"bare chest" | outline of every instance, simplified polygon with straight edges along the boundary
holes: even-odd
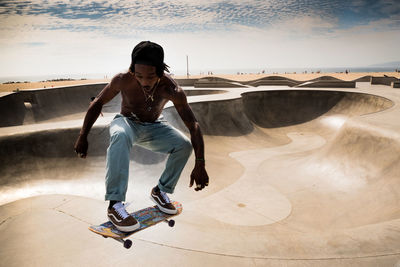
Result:
[[[126,116],[130,116],[132,112],[137,116],[143,121],[153,121],[157,119],[160,115],[165,105],[169,100],[162,87],[157,88],[153,91],[144,91],[141,87],[133,86],[121,91],[122,98],[121,109],[121,113]]]

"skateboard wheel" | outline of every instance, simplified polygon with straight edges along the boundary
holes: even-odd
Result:
[[[132,241],[128,239],[129,240],[125,240],[123,244],[126,249],[129,249],[132,245]]]
[[[174,220],[170,220],[169,219],[168,224],[170,227],[174,227],[175,223],[175,221]]]
[[[103,236],[103,238],[109,238],[107,236]]]

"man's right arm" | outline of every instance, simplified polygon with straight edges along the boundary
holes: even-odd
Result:
[[[74,148],[79,157],[84,158],[87,156],[88,144],[87,138],[90,131],[95,122],[99,116],[101,112],[103,105],[107,103],[116,96],[119,92],[119,85],[121,81],[121,77],[117,75],[117,76],[113,78],[111,82],[105,87],[95,99],[91,102],[85,117],[84,122],[82,127],[78,138],[75,144]]]

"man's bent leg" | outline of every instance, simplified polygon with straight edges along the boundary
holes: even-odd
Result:
[[[106,191],[105,200],[124,201],[126,194],[128,185],[129,171],[130,151],[133,145],[134,133],[128,119],[119,115],[112,121],[110,128],[110,144],[107,150],[106,171]]]
[[[193,150],[191,142],[183,133],[166,123],[156,123],[148,129],[151,133],[151,138],[139,144],[157,152],[168,153],[170,154],[167,161],[166,166],[159,180],[158,186],[161,191],[168,193],[173,193],[176,185],[185,166]]]
[[[160,178],[158,186],[161,191],[168,193],[173,193],[176,185],[185,166],[193,150],[192,145],[189,139],[185,135],[177,145],[175,142],[175,147],[169,156],[166,165],[166,167]]]

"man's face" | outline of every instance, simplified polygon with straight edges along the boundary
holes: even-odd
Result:
[[[145,90],[149,90],[154,87],[154,86],[157,82],[159,78],[156,73],[156,67],[154,66],[139,64],[135,64],[135,73],[134,71],[135,76],[139,83]]]

